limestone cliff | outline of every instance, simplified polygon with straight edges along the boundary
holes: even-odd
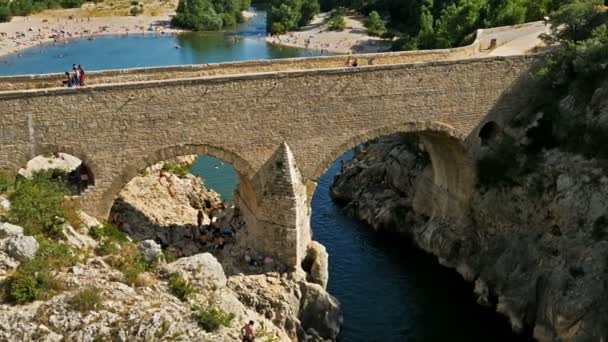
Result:
[[[542,341],[596,341],[608,338],[608,172],[604,159],[580,152],[581,147],[554,143],[552,148],[537,149],[533,137],[545,123],[541,122],[542,113],[527,114],[533,118],[527,127],[510,123],[495,140],[481,149],[480,183],[475,192],[467,218],[461,223],[428,221],[429,211],[424,196],[432,185],[432,173],[428,159],[415,141],[398,135],[382,138],[358,152],[352,161],[345,163],[343,170],[336,178],[332,191],[333,197],[345,203],[346,212],[369,223],[374,228],[400,232],[410,236],[419,247],[436,255],[443,264],[457,269],[467,281],[474,282],[479,303],[494,306],[497,311],[508,316],[514,329]],[[595,123],[608,118],[608,98],[595,96],[589,106],[575,111],[575,100],[568,97],[562,101],[560,111],[583,112],[580,118],[591,117]],[[559,135],[559,126],[552,130]]]

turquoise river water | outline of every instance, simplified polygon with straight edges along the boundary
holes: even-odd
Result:
[[[362,224],[345,216],[329,196],[329,187],[339,167],[337,161],[320,180],[312,202],[312,224],[314,239],[325,245],[330,255],[330,274],[329,291],[341,302],[344,313],[344,324],[340,340],[357,342],[430,341],[518,341],[517,337],[512,334],[505,319],[475,303],[471,285],[464,282],[458,274],[439,265],[435,258],[416,249],[404,238],[373,232]],[[20,53],[0,58],[0,75],[59,72],[67,71],[73,63],[80,63],[88,70],[97,70],[136,67],[311,56],[318,53],[269,45],[261,38],[266,34],[264,13],[260,11],[257,17],[233,31],[208,33],[193,33],[169,36],[132,34],[128,36],[105,36],[91,40],[76,40],[68,44],[50,45],[31,48]],[[229,202],[238,179],[231,166],[215,158],[202,156],[195,162],[194,173],[204,178],[206,185],[220,193]],[[239,36],[237,44],[230,43],[227,38],[235,34]],[[352,158],[352,153],[348,152],[341,159]]]

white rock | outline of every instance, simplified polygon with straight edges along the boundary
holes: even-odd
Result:
[[[90,248],[94,248],[97,246],[97,242],[90,236],[78,233],[71,225],[65,223],[64,227],[64,233],[68,243],[77,248],[81,249]]]
[[[24,261],[25,260],[33,257],[36,253],[39,247],[37,240],[31,236],[16,235],[11,237],[10,237],[6,245],[6,251],[9,256],[20,261]]]
[[[226,285],[227,279],[221,264],[217,260],[214,256],[209,253],[204,253],[188,257],[182,258],[172,263],[165,266],[165,272],[171,274],[182,271],[186,275],[193,284],[203,287],[211,286],[217,288],[222,288]]]
[[[0,222],[0,239],[3,239],[11,236],[18,235],[23,235],[24,231],[22,227],[8,223],[4,222]]]
[[[146,240],[139,242],[138,247],[142,253],[145,260],[151,262],[158,260],[162,260],[164,257],[161,246],[153,240]]]
[[[308,246],[307,255],[305,261],[310,263],[310,269],[305,271],[309,271],[308,280],[314,283],[321,285],[325,289],[327,288],[328,278],[329,278],[328,269],[328,254],[325,247],[321,244],[315,241],[311,241]]]
[[[0,208],[3,208],[5,210],[9,210],[11,206],[11,202],[7,199],[2,196],[0,196]]]
[[[85,226],[90,229],[91,228],[101,226],[102,224],[95,218],[82,211],[78,211],[78,215],[84,225]]]

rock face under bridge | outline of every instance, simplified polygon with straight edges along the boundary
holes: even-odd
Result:
[[[97,73],[90,73],[91,86],[80,88],[38,88],[45,76],[30,76],[32,87],[27,87],[27,77],[2,78],[9,84],[20,84],[15,90],[0,89],[0,169],[16,171],[32,157],[49,152],[65,152],[81,158],[91,169],[96,182],[78,200],[86,210],[101,219],[106,218],[116,196],[126,183],[147,166],[181,155],[206,154],[220,158],[232,164],[241,176],[236,198],[251,228],[251,246],[295,267],[304,258],[310,238],[310,202],[315,182],[338,156],[357,145],[378,137],[399,132],[416,132],[432,158],[435,185],[450,192],[456,199],[437,194],[433,195],[432,216],[457,218],[462,215],[475,180],[474,166],[469,157],[476,150],[478,131],[483,124],[519,107],[525,101],[528,73],[536,58],[527,56],[448,60],[466,50],[444,51],[444,61],[426,62],[424,53],[365,55],[370,65],[353,68],[320,65],[321,69],[282,70],[267,72],[273,65],[306,64],[307,59],[271,62],[245,62],[241,65],[260,66],[247,73],[187,78],[186,71],[201,67],[151,68],[149,80],[145,69],[133,71],[133,79],[120,83],[93,83]],[[423,63],[397,65],[400,56],[406,56],[409,63],[416,62],[416,55]],[[227,70],[239,70],[239,63],[229,63]],[[221,69],[221,64],[207,69]],[[127,70],[116,73],[129,75]],[[100,79],[109,72],[101,72]]]

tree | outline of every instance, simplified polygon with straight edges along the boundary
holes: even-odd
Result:
[[[418,34],[416,39],[418,47],[422,49],[427,49],[434,48],[436,44],[436,40],[434,28],[434,22],[433,17],[429,9],[425,6],[423,6],[421,11],[420,20],[420,30]]]
[[[369,34],[373,36],[380,36],[387,31],[386,30],[385,21],[382,19],[377,11],[372,11],[369,15],[364,24],[367,29]]]
[[[12,18],[12,14],[8,3],[0,3],[0,22],[10,22]]]
[[[286,32],[308,24],[320,10],[320,6],[318,0],[288,0],[284,1],[280,0],[268,0],[267,23],[267,29],[273,34],[278,34]]]
[[[301,11],[301,17],[299,22],[299,26],[303,26],[308,24],[314,17],[316,15],[320,12],[320,6],[318,0],[302,0],[301,8],[300,13]]]
[[[172,23],[177,26],[195,30],[218,30],[224,27],[233,26],[244,20],[241,11],[248,9],[251,4],[250,0],[180,0],[174,17]]]
[[[269,25],[269,29],[272,34],[278,34],[286,32],[293,29],[297,27],[297,25],[301,18],[301,14],[298,9],[294,7],[296,1],[290,1],[280,4],[278,7],[272,6],[269,8],[267,16],[267,25]]]
[[[437,20],[436,26],[437,42],[437,47],[442,48],[446,48],[456,46],[462,43],[467,35],[471,33],[476,29],[481,27],[480,12],[488,3],[484,0],[462,0],[458,5],[454,3],[443,9],[441,13],[441,17]]]
[[[602,4],[602,0],[578,0],[574,2],[563,6],[559,9],[551,14],[551,28],[552,32],[550,40],[560,42],[571,41],[575,44],[580,40],[590,36],[593,29],[592,24],[595,18],[600,12],[597,7]]]
[[[518,24],[522,23],[526,21],[526,15],[527,11],[526,2],[533,2],[537,1],[521,0],[507,0],[504,5],[499,8],[498,14],[496,18],[492,24],[492,26],[502,26]]]

